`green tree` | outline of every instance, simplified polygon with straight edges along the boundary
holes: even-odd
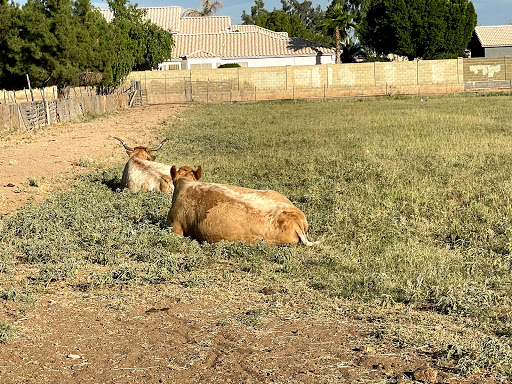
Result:
[[[16,55],[20,55],[21,43],[19,39],[20,11],[18,6],[8,2],[7,0],[0,0],[0,79],[9,76],[11,72],[9,69],[15,59]]]
[[[314,41],[323,44],[328,44],[330,40],[321,33],[321,23],[324,13],[320,7],[313,8],[311,1],[304,1],[301,3],[295,0],[280,0],[284,8],[279,10],[274,8],[271,12],[264,8],[264,2],[261,0],[255,0],[255,5],[251,7],[251,13],[250,15],[243,11],[242,16],[243,24],[248,25],[256,25],[271,30],[281,32],[287,32],[290,37],[299,37]]]
[[[264,4],[263,0],[255,0],[255,5],[251,7],[251,15],[247,14],[245,10],[242,11],[242,17],[243,24],[248,25],[257,25],[265,28],[264,26],[269,16],[270,12],[264,8]]]
[[[43,86],[49,83],[51,78],[51,69],[48,63],[58,43],[55,35],[51,33],[51,24],[44,4],[36,0],[29,0],[18,13],[16,24],[18,28],[7,40],[7,44],[11,50],[8,52],[7,56],[1,59],[6,63],[6,74],[1,78],[2,88],[15,88],[20,89],[27,86],[26,74],[28,74],[31,80],[32,85],[36,87]]]
[[[157,64],[170,58],[173,45],[172,32],[166,31],[144,19],[145,15],[145,11],[138,8],[134,5],[128,4],[126,0],[108,0],[108,3],[114,15],[111,32],[112,36],[111,41],[116,42],[116,47],[112,54],[113,58],[112,63],[112,85],[117,85],[121,83],[132,70],[144,70],[154,68]]]
[[[223,3],[219,1],[203,0],[200,4],[200,10],[192,9],[188,9],[183,12],[183,16],[188,17],[202,17],[211,16],[216,13],[219,9],[223,7]]]
[[[291,16],[298,16],[301,22],[305,27],[309,31],[314,33],[321,32],[321,27],[323,20],[325,16],[325,12],[321,8],[320,6],[313,8],[311,1],[305,0],[302,3],[297,0],[281,0],[282,8],[283,12],[284,12]]]
[[[410,60],[417,58],[429,59],[452,58],[460,56],[469,42],[477,20],[476,14],[472,3],[467,0],[372,0],[365,16],[361,21],[358,30],[362,43],[374,50],[377,54],[386,55],[390,53],[405,56]]]
[[[327,9],[324,21],[323,26],[327,34],[334,36],[336,57],[335,63],[341,63],[341,47],[342,41],[347,42],[350,30],[355,27],[354,20],[355,14],[349,8],[344,0],[334,0]]]
[[[62,88],[71,85],[102,85],[110,87],[118,85],[134,69],[149,69],[170,58],[173,45],[172,34],[145,20],[144,12],[123,0],[111,0],[110,4],[114,14],[114,20],[110,25],[96,8],[91,6],[90,0],[29,0],[21,9],[12,2],[0,0],[0,88],[19,89],[27,86],[26,76],[28,73],[33,87],[56,85]]]
[[[342,44],[342,50],[340,59],[342,63],[351,63],[356,62],[356,59],[366,59],[367,54],[363,46],[356,40],[348,38],[344,44]]]
[[[20,23],[21,12],[18,6],[6,0],[0,0],[0,86],[5,83],[8,87],[13,80],[11,74],[16,62],[17,58],[21,57],[22,52],[22,42],[19,36]]]
[[[114,43],[108,40],[110,26],[105,19],[99,10],[91,6],[90,0],[75,0],[73,12],[74,23],[76,27],[76,39],[77,43],[80,47],[79,58],[80,56],[80,64],[79,85],[98,85],[102,83],[111,83],[111,52],[115,47]]]

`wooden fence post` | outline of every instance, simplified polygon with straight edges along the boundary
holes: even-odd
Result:
[[[30,75],[26,74],[26,79],[27,77],[28,86],[31,94],[31,98],[33,102],[34,100],[34,98],[32,90],[30,81],[29,76]]]
[[[49,108],[48,101],[44,100],[46,112],[46,125],[50,125],[51,121],[50,120],[50,113]]]

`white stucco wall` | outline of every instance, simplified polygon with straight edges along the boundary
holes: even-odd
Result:
[[[181,69],[188,70],[200,64],[202,69],[211,68],[217,68],[219,65],[231,63],[238,63],[244,67],[263,67],[286,66],[319,65],[317,64],[334,64],[335,59],[334,55],[326,55],[322,56],[299,56],[295,57],[247,58],[228,59],[212,58],[193,58],[186,60],[175,60],[169,61],[159,64],[158,70]],[[177,63],[179,64],[179,68],[175,68]]]

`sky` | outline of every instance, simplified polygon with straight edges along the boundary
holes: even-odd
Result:
[[[512,0],[472,0],[474,6],[478,17],[477,25],[493,25],[512,24]],[[246,11],[250,15],[250,9],[254,4],[254,0],[220,0],[224,3],[222,7],[216,15],[223,16],[230,16],[232,24],[241,24],[241,19],[242,11]],[[131,0],[130,3],[137,3],[138,5],[147,7],[152,6],[180,6],[184,9],[191,8],[199,8],[200,0]],[[265,8],[271,12],[274,8],[281,9],[281,4],[280,0],[264,0]],[[324,11],[332,0],[311,0],[314,6],[320,5]],[[93,5],[102,8],[107,8],[107,4],[105,0],[92,0]]]

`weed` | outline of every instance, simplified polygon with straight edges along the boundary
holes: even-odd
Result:
[[[493,290],[482,288],[472,283],[468,283],[459,288],[455,287],[444,292],[433,291],[431,297],[434,307],[443,313],[460,315],[465,316],[488,317],[495,305],[497,299]]]
[[[40,270],[36,281],[41,284],[47,286],[52,282],[67,280],[69,278],[74,276],[77,268],[77,263],[75,259],[69,259],[61,263],[44,265]]]
[[[190,273],[187,278],[187,279],[181,282],[181,285],[188,288],[203,286],[205,285],[205,282],[203,278],[199,274],[195,273]]]
[[[28,179],[28,184],[29,186],[38,187],[41,185],[41,180],[39,178],[35,178],[31,177],[29,178]]]
[[[37,298],[32,292],[14,289],[4,289],[0,291],[0,299],[10,301],[21,303],[30,304],[37,302]]]
[[[0,245],[0,273],[4,273],[7,274],[13,272],[15,269],[15,262],[14,249],[10,247],[8,247],[2,248]]]
[[[472,354],[466,354],[458,360],[457,366],[463,374],[478,372],[492,368],[508,376],[512,375],[512,349],[509,343],[500,340],[495,338],[489,338],[482,343]]]
[[[3,321],[0,321],[0,344],[3,343],[7,343],[10,339],[14,337],[17,331],[17,328],[10,324]]]
[[[129,263],[125,263],[120,265],[110,273],[112,280],[122,282],[128,282],[136,279],[138,275],[138,272],[136,268],[133,264]]]
[[[264,310],[260,308],[256,309],[252,309],[235,315],[235,320],[242,324],[252,327],[259,327],[264,324],[263,313],[264,315]]]

